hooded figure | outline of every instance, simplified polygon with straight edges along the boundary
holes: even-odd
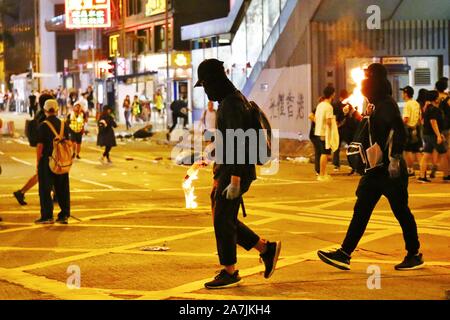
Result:
[[[408,175],[405,162],[403,158],[403,149],[406,142],[406,133],[398,106],[391,96],[392,88],[387,78],[387,72],[384,66],[380,64],[372,64],[366,71],[367,79],[363,81],[362,92],[371,104],[370,111],[371,136],[374,144],[378,144],[383,153],[382,165],[370,170],[362,177],[356,192],[357,199],[352,220],[340,249],[328,252],[318,250],[318,256],[323,262],[343,270],[350,270],[350,258],[364,233],[373,211],[381,196],[385,196],[388,200],[395,216],[401,226],[406,246],[407,254],[402,263],[395,266],[395,270],[408,270],[417,269],[423,266],[422,254],[418,252],[420,247],[415,219],[408,206]],[[392,142],[388,139],[393,131]]]
[[[242,195],[248,191],[252,182],[256,179],[255,165],[246,160],[244,164],[237,163],[237,156],[249,149],[242,150],[243,145],[234,145],[233,139],[226,139],[227,132],[231,131],[237,134],[239,130],[247,130],[251,119],[245,97],[238,91],[227,77],[222,62],[215,59],[209,59],[201,63],[198,69],[198,81],[194,87],[203,87],[210,101],[219,101],[219,107],[217,112],[215,145],[216,149],[216,156],[221,152],[217,150],[223,150],[222,158],[217,157],[214,169],[214,184],[211,196],[215,233],[220,264],[225,267],[214,280],[205,284],[205,288],[212,289],[226,288],[237,285],[241,280],[235,266],[237,262],[237,244],[248,250],[257,249],[265,265],[265,278],[269,278],[275,270],[281,247],[281,242],[270,242],[262,239],[244,224],[238,220],[239,206],[243,204]],[[234,156],[231,160],[227,158],[227,153],[233,151],[234,147]],[[219,135],[223,138],[218,140]]]

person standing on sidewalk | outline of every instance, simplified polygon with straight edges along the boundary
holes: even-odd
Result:
[[[248,191],[252,182],[257,179],[255,165],[248,162],[240,165],[234,158],[233,164],[214,164],[214,182],[211,197],[213,211],[214,227],[220,264],[225,268],[212,280],[204,285],[209,289],[218,289],[236,286],[241,280],[239,272],[236,268],[237,258],[237,245],[241,246],[248,251],[254,248],[259,251],[265,266],[264,278],[269,278],[275,270],[281,247],[281,242],[270,242],[262,239],[238,219],[239,208],[242,202],[242,195]],[[227,77],[222,62],[216,59],[209,59],[202,62],[198,69],[198,81],[194,87],[203,87],[210,101],[218,101],[216,133],[221,133],[222,137],[226,137],[226,130],[248,130],[250,121],[250,114],[247,108],[247,103],[245,99]],[[227,159],[226,153],[233,145],[227,147],[227,141],[234,144],[234,141],[224,140],[221,144],[217,143],[216,148],[223,149],[222,159]],[[238,147],[234,145],[234,155],[237,155]]]
[[[357,199],[352,220],[340,249],[327,252],[319,250],[318,255],[322,261],[334,267],[344,270],[350,270],[351,255],[356,248],[365,231],[375,206],[383,195],[388,199],[393,212],[401,227],[406,245],[407,254],[402,263],[395,266],[395,270],[407,270],[418,269],[424,265],[423,257],[419,250],[420,246],[415,218],[408,206],[408,176],[406,164],[403,158],[403,151],[406,140],[406,134],[403,121],[397,104],[392,97],[392,87],[387,78],[387,70],[383,65],[375,63],[369,66],[366,73],[367,77],[363,82],[362,92],[373,106],[370,116],[370,129],[373,142],[378,144],[382,152],[381,163],[365,173],[361,179],[356,192]]]
[[[54,224],[53,214],[54,206],[51,194],[52,190],[54,190],[61,211],[58,215],[57,223],[63,224],[67,224],[70,216],[70,198],[69,173],[59,175],[52,172],[49,165],[49,161],[53,151],[53,143],[57,133],[61,132],[62,126],[64,126],[64,137],[68,140],[68,130],[66,124],[56,117],[58,110],[58,102],[54,99],[50,99],[45,102],[44,109],[46,120],[40,126],[38,130],[37,161],[37,167],[39,183],[39,192],[41,211],[41,218],[35,221],[36,224]]]
[[[108,106],[105,106],[98,122],[99,131],[97,141],[97,145],[106,148],[100,160],[102,163],[106,160],[108,164],[112,163],[110,156],[110,152],[113,147],[117,146],[116,141],[114,130],[117,126],[117,125],[114,119],[111,115],[112,111],[112,108]]]

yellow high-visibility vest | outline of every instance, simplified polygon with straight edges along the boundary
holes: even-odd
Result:
[[[72,111],[70,115],[70,122],[69,126],[73,132],[79,133],[83,130],[84,126],[84,114],[82,113],[81,112],[78,116]]]

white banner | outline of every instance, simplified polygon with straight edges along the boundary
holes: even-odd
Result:
[[[265,69],[263,70],[250,95],[249,99],[254,100],[265,112],[271,122],[273,129],[280,129],[280,138],[285,138],[305,140],[308,139],[309,123],[308,116],[311,109],[311,70],[310,65],[300,65],[300,66],[280,68],[281,69]]]

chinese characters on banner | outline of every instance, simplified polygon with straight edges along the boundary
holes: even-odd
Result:
[[[68,29],[81,28],[106,28],[111,26],[111,5],[110,0],[66,0],[66,26]]]
[[[309,126],[308,115],[311,109],[311,102],[310,65],[302,65],[298,66],[279,69],[267,69],[263,70],[249,98],[255,101],[264,110],[274,129],[279,129],[282,138],[302,139],[306,139]]]

